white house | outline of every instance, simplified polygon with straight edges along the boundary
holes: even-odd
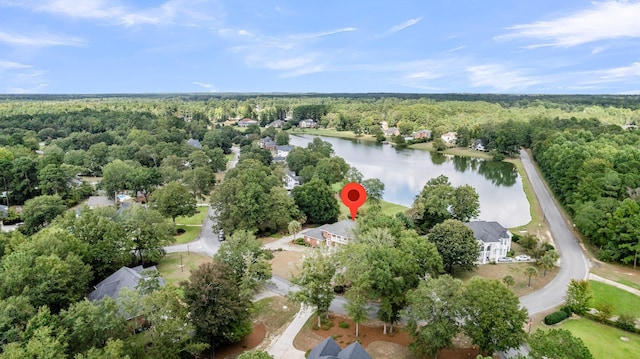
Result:
[[[286,173],[283,179],[284,184],[284,188],[288,191],[291,191],[295,186],[299,186],[300,184],[300,177],[296,176],[294,172],[289,172],[287,173]]]
[[[294,147],[290,145],[283,145],[281,146],[277,146],[277,148],[275,156],[278,157],[282,157],[286,158],[290,152],[294,149]]]
[[[298,123],[299,128],[315,128],[317,124],[314,120],[310,119],[306,119],[301,121]]]
[[[484,264],[492,262],[497,262],[499,258],[506,257],[510,249],[512,237],[512,234],[500,224],[494,221],[490,222],[484,221],[475,221],[464,224],[472,230],[477,241],[480,247],[480,254],[478,258],[478,264]]]
[[[446,143],[451,144],[455,144],[457,137],[457,136],[456,132],[448,132],[441,135],[441,139]]]

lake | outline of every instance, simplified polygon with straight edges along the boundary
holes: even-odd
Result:
[[[494,162],[476,158],[447,155],[422,150],[406,149],[398,150],[390,145],[381,145],[370,142],[311,135],[296,135],[289,136],[291,145],[304,147],[316,137],[332,144],[336,155],[344,158],[346,162],[355,167],[363,174],[364,178],[379,178],[385,185],[383,200],[411,207],[415,197],[422,189],[429,179],[444,175],[448,177],[453,186],[468,184],[475,188],[479,195],[480,209],[479,220],[496,221],[508,228],[519,226],[530,222],[530,207],[523,189],[522,179],[514,165],[504,162]]]

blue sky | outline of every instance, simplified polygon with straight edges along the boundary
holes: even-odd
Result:
[[[0,0],[0,93],[139,93],[162,92],[325,92],[498,93],[583,93],[640,94],[640,1],[520,0],[428,0],[421,1],[335,0],[254,0]]]

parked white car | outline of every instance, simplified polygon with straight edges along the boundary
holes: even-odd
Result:
[[[509,257],[503,257],[498,259],[498,262],[513,262],[513,258]]]
[[[530,261],[531,259],[531,257],[527,255],[519,255],[514,258],[518,261]]]

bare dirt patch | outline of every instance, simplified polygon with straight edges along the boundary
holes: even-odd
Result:
[[[531,293],[543,287],[547,284],[554,278],[558,271],[557,267],[547,271],[547,275],[543,277],[543,270],[537,267],[535,262],[514,262],[510,263],[504,263],[479,265],[477,270],[470,272],[457,272],[456,277],[466,282],[474,276],[477,276],[488,279],[496,279],[501,281],[505,276],[510,275],[514,277],[515,281],[515,285],[510,287],[518,297]],[[528,283],[528,277],[524,273],[525,267],[534,266],[539,272],[538,277],[532,277],[531,282],[531,287],[527,287]]]
[[[261,343],[262,343],[265,337],[266,331],[264,323],[255,323],[252,331],[248,336],[244,338],[239,342],[222,346],[216,350],[215,354],[216,358],[230,359],[234,359],[238,356],[245,351],[250,350],[256,347]]]
[[[274,251],[273,253],[274,257],[271,261],[272,269],[273,274],[284,278],[290,280],[292,275],[297,273],[302,266],[302,264],[304,253],[295,251]]]

